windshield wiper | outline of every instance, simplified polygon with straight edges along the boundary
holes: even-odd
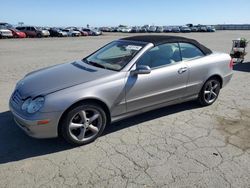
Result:
[[[88,62],[89,64],[97,67],[106,69],[107,68],[103,65],[95,62],[89,61]]]
[[[88,64],[93,65],[93,66],[106,69],[107,68],[103,65],[95,62],[89,61],[87,59],[83,59],[84,62]]]
[[[115,69],[113,69],[111,68],[103,65],[95,62],[89,61],[86,59],[82,59],[82,61],[90,65],[97,67],[106,69],[115,71],[119,71]]]

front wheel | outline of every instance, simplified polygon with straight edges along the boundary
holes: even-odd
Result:
[[[203,86],[199,94],[198,100],[201,105],[203,106],[207,106],[213,104],[217,99],[220,91],[221,85],[219,81],[217,79],[213,78],[206,81],[206,82]]]
[[[61,133],[64,139],[71,144],[76,145],[80,145],[87,144],[93,141],[102,134],[103,131],[106,125],[107,121],[106,115],[103,109],[98,105],[94,103],[87,103],[85,104],[79,105],[77,106],[66,114],[62,122],[62,126]]]

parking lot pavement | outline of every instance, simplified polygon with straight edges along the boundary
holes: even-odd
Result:
[[[17,81],[30,71],[43,67],[75,60],[81,58],[109,41],[125,36],[117,33],[97,37],[75,38],[58,38],[11,40],[0,40],[0,47],[0,173],[0,187],[61,187],[168,187],[250,187],[250,61],[250,54],[246,58],[247,63],[235,66],[233,79],[228,86],[221,91],[219,99],[212,106],[201,108],[194,102],[189,102],[152,111],[114,124],[107,127],[103,135],[93,143],[85,146],[73,148],[60,139],[37,140],[28,137],[16,126],[8,109],[8,99]],[[240,37],[250,38],[250,31],[219,31],[215,33],[196,33],[184,34],[190,38],[194,38],[214,50],[229,52],[231,47],[231,40]]]

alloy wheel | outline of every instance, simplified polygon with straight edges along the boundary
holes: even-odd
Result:
[[[93,108],[87,108],[76,113],[71,120],[68,127],[69,129],[70,136],[75,140],[78,141],[85,141],[85,142],[90,140],[98,134],[101,128],[102,124],[102,117],[100,113],[100,112]]]
[[[213,103],[217,98],[219,93],[220,87],[220,85],[218,81],[216,80],[210,80],[210,81],[206,83],[204,93],[204,100],[209,104]]]

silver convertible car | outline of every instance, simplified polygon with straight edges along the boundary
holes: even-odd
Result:
[[[29,73],[23,79],[18,82],[9,102],[10,109],[17,124],[29,135],[36,138],[48,138],[61,136],[71,144],[79,145],[86,144],[94,140],[101,135],[106,125],[119,120],[154,109],[169,105],[191,100],[196,100],[203,106],[212,105],[218,97],[221,88],[225,86],[230,80],[232,76],[232,62],[230,56],[224,53],[213,52],[209,49],[194,40],[182,37],[154,35],[142,35],[125,38],[111,42],[82,60],[54,66]]]

